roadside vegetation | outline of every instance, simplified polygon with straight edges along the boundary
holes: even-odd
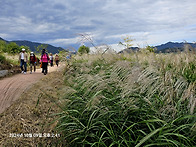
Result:
[[[20,46],[18,45],[14,42],[9,42],[9,43],[5,41],[1,40],[0,41],[0,70],[9,70],[9,74],[19,73],[20,72],[19,61],[18,56],[19,58],[19,54],[22,50],[22,48],[25,48],[25,51],[29,54],[31,51],[28,46]],[[43,48],[47,48],[47,45],[42,44],[36,47],[35,48],[36,52],[35,53],[38,58],[38,60],[41,55],[41,52]],[[37,64],[39,64],[38,62]],[[29,65],[28,63],[27,65]],[[38,67],[39,69],[39,66]]]
[[[30,52],[29,47],[27,46],[20,46],[18,45],[14,42],[12,42],[8,43],[2,40],[0,40],[0,53],[1,53],[16,54],[21,52],[21,49],[24,48],[26,49],[26,52]]]
[[[50,146],[61,146],[60,139],[60,133],[56,132],[55,127],[56,125],[54,113],[58,113],[59,109],[58,104],[60,105],[58,100],[59,90],[63,85],[63,80],[62,71],[59,70],[58,72],[53,72],[48,74],[47,76],[31,86],[27,88],[27,90],[8,108],[4,112],[0,114],[0,146],[10,147],[15,146],[22,146],[32,147],[37,146],[41,147]]]
[[[11,73],[9,74],[18,73],[19,71],[18,54],[20,53],[22,48],[25,48],[27,51],[28,52],[30,51],[27,46],[18,46],[16,43],[12,42],[8,43],[2,40],[0,40],[0,70],[11,70]]]
[[[52,74],[36,84],[28,91],[13,105],[5,112],[0,115],[1,119],[1,131],[0,136],[1,140],[0,144],[7,146],[19,145],[34,146],[65,146],[71,147],[84,146],[99,146],[103,147],[114,146],[130,147],[151,146],[184,146],[191,147],[196,144],[196,54],[195,50],[186,50],[182,52],[164,54],[162,53],[157,54],[154,47],[149,46],[136,52],[119,54],[109,50],[92,54],[87,54],[90,49],[82,45],[80,54],[73,55],[71,59],[67,59],[68,52],[64,51],[60,52],[61,63],[68,63],[65,69]],[[60,136],[52,138],[36,137],[28,138],[9,138],[9,133],[56,133]],[[4,55],[11,55],[16,57],[19,52],[13,53],[0,47],[0,61],[3,63],[8,60]],[[124,41],[126,43],[118,43],[128,48],[131,46],[132,38],[128,36]],[[36,49],[40,53],[42,46],[41,46]]]
[[[71,60],[69,68],[67,68],[64,74],[64,89],[60,92],[64,95],[60,97],[65,103],[61,107],[61,112],[57,114],[58,118],[58,123],[57,128],[61,135],[61,142],[65,142],[67,146],[128,146],[126,147],[135,146],[194,146],[196,143],[196,79],[196,56],[195,52],[184,52],[164,54],[156,54],[148,49],[149,47],[136,53],[126,54],[107,53],[103,54],[90,54],[77,55]]]
[[[18,57],[17,60],[15,60],[13,55],[9,56],[11,55],[7,55],[7,53],[0,53],[0,72],[2,69],[2,73],[4,70],[7,74],[3,76],[0,76],[0,78],[4,77],[5,76],[12,75],[16,73],[20,72],[20,68],[18,64]]]

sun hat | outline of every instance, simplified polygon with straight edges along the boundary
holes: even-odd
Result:
[[[32,51],[30,54],[30,56],[34,56]]]
[[[24,47],[22,50],[23,51],[25,51]]]

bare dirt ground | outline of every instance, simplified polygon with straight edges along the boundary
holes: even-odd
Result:
[[[61,112],[61,108],[59,106],[63,106],[64,102],[61,98],[63,93],[60,90],[65,89],[63,76],[64,72],[63,72],[66,66],[60,65],[58,68],[56,67],[49,68],[49,73],[45,76],[39,72],[42,72],[37,69],[36,73],[30,74],[25,75],[21,74],[8,78],[6,78],[0,81],[1,93],[1,111],[4,110],[0,115],[0,146],[49,146],[65,146],[59,143],[61,134],[58,133],[55,128],[58,122],[58,118],[55,114]]]
[[[7,108],[14,103],[15,100],[25,91],[31,87],[31,86],[45,76],[41,73],[41,69],[37,69],[35,73],[34,71],[31,75],[28,71],[26,75],[22,74],[18,74],[14,76],[0,80],[0,113],[1,113]],[[48,71],[51,72],[53,72],[57,70],[57,66],[53,66],[55,67],[49,67]]]

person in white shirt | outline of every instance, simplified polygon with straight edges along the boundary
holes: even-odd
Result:
[[[19,55],[19,59],[20,65],[22,72],[22,73],[26,74],[27,70],[27,65],[28,57],[27,53],[26,53],[24,48],[23,48],[21,53]]]
[[[53,65],[53,56],[51,52],[49,57],[50,59],[50,64],[52,68]]]

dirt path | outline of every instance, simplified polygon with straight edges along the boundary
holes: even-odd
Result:
[[[17,100],[23,92],[30,88],[31,86],[37,82],[46,75],[44,75],[41,73],[41,69],[37,69],[36,72],[31,74],[28,71],[26,75],[22,74],[18,74],[14,76],[0,80],[0,113],[1,113],[7,108],[13,104],[15,100]],[[55,67],[49,67],[48,69],[48,73],[50,73],[56,71],[59,67],[53,66]]]

